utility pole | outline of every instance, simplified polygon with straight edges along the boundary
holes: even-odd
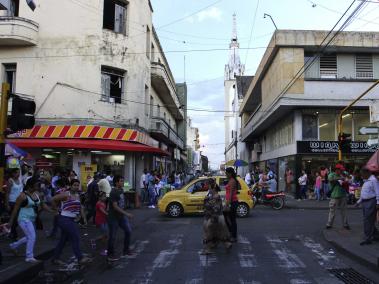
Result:
[[[338,126],[338,133],[339,133],[338,137],[342,137],[344,133],[343,132],[343,117],[344,113],[358,101],[364,96],[368,93],[379,84],[379,80],[378,80],[372,85],[363,93],[351,103],[343,109],[341,111],[339,115]],[[338,155],[338,159],[341,160],[342,160],[342,150],[340,146],[339,148]]]
[[[5,157],[5,140],[7,124],[8,106],[8,105],[10,86],[8,83],[3,83],[2,86],[1,104],[0,109],[0,186],[3,187],[4,181],[4,173],[6,164]]]

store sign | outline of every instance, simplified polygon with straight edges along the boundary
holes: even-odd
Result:
[[[297,153],[302,154],[337,154],[339,149],[338,142],[334,141],[297,141]],[[369,146],[366,142],[356,141],[350,142],[350,148],[347,154],[356,154],[375,153],[378,149],[378,145],[373,145]]]

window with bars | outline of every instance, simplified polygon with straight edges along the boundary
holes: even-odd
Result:
[[[320,78],[328,78],[333,79],[337,78],[337,58],[336,54],[332,54],[330,55],[322,55],[320,58]]]
[[[113,69],[108,67],[102,67],[101,76],[102,101],[114,103],[118,103],[118,104],[122,103],[122,100],[124,88],[124,78],[125,72],[117,69]]]
[[[373,62],[372,55],[370,54],[358,54],[355,56],[355,60],[356,78],[359,79],[369,79],[373,78]]]

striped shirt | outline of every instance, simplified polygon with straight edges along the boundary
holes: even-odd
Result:
[[[72,193],[68,192],[69,195],[67,200],[66,201],[62,201],[61,206],[61,215],[67,217],[75,218],[80,214],[81,210],[81,203],[79,199],[75,199],[77,198],[75,196],[71,196],[71,194]]]

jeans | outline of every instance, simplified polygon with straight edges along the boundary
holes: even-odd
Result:
[[[83,258],[82,251],[81,253],[80,246],[80,236],[79,231],[76,224],[75,223],[74,218],[67,217],[63,216],[58,216],[58,218],[57,222],[58,226],[61,230],[61,236],[59,241],[55,249],[54,254],[54,259],[59,259],[59,258],[66,243],[68,239],[71,243],[74,254],[78,260],[79,261]]]
[[[306,194],[307,190],[307,186],[305,185],[300,185],[301,198],[307,199],[307,195]]]
[[[237,238],[237,223],[236,219],[237,215],[236,213],[238,205],[238,202],[235,201],[231,203],[231,206],[230,211],[226,212],[224,212],[224,216],[226,224],[230,233],[232,238]]]
[[[149,203],[148,205],[150,206],[155,205],[156,197],[155,190],[154,188],[150,188],[148,191],[149,195]]]
[[[322,184],[322,196],[324,200],[326,199],[329,191],[329,184],[327,182],[323,181]]]
[[[109,218],[108,221],[109,234],[108,245],[108,256],[113,256],[114,254],[114,244],[116,239],[116,235],[118,227],[120,227],[124,232],[124,246],[123,251],[125,255],[129,250],[129,248],[131,233],[131,227],[129,221],[127,217],[122,217],[120,218]]]
[[[29,259],[34,257],[34,252],[33,254],[36,238],[36,234],[34,225],[32,221],[28,220],[23,220],[19,222],[19,225],[23,231],[25,235],[26,236],[22,238],[15,242],[10,244],[11,249],[16,249],[21,245],[25,243],[26,243],[26,259]]]
[[[322,200],[321,189],[316,187],[315,188],[315,195],[317,200]]]

